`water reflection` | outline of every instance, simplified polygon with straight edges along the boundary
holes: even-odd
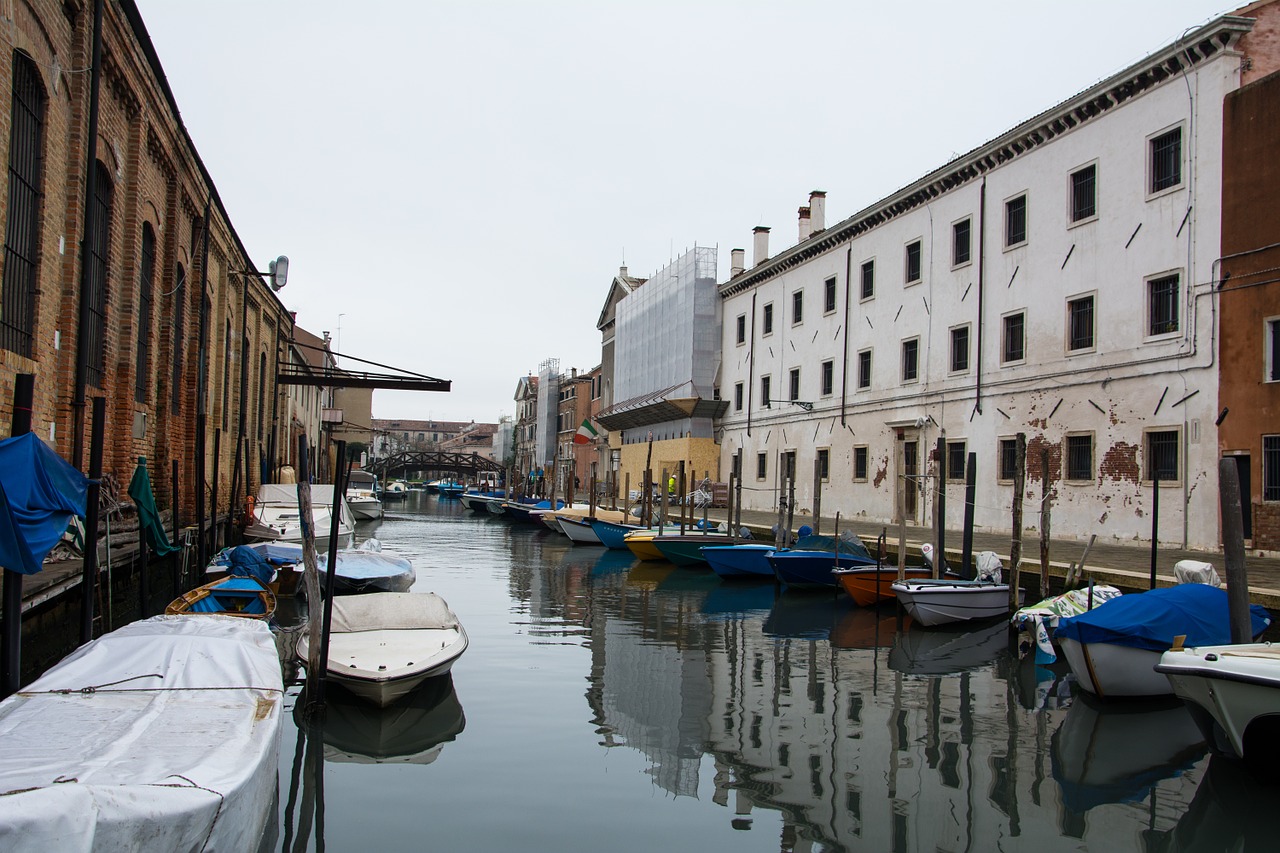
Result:
[[[404,698],[387,707],[380,707],[340,689],[330,690],[321,727],[325,761],[341,763],[401,763],[428,764],[434,762],[446,743],[454,740],[465,728],[465,717],[449,675],[428,680]]]
[[[1004,619],[991,623],[975,626],[953,625],[905,630],[898,636],[889,655],[888,664],[891,669],[911,675],[934,676],[952,675],[990,665],[1008,648],[1010,631]]]

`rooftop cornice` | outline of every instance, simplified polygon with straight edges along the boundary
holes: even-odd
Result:
[[[952,160],[905,187],[774,257],[719,285],[719,296],[726,298],[756,286],[878,226],[971,181],[1084,124],[1182,72],[1234,48],[1239,38],[1251,31],[1256,20],[1247,17],[1223,16],[1065,101],[1033,117],[970,152]]]

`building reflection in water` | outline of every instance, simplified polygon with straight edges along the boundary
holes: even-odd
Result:
[[[782,815],[781,849],[910,851],[1012,849],[1153,849],[1196,834],[1187,817],[1190,807],[1227,827],[1236,809],[1200,784],[1210,761],[1183,708],[1165,705],[1107,707],[1073,698],[1061,671],[1040,669],[1012,657],[1004,622],[963,630],[925,630],[900,621],[892,609],[861,609],[835,596],[777,593],[770,584],[727,585],[709,573],[650,563],[600,570],[598,549],[559,554],[531,536],[523,547],[547,547],[546,560],[515,559],[517,565],[536,566],[511,589],[529,609],[529,621],[575,637],[590,649],[592,664],[586,696],[602,747],[635,749],[646,757],[653,784],[675,797],[696,797],[706,781],[735,829],[750,830],[757,809]],[[1239,793],[1235,779],[1221,785]],[[710,766],[714,779],[700,779]]]

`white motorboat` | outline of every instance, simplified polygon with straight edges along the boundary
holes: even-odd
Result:
[[[601,541],[592,526],[589,517],[583,517],[563,516],[558,519],[561,531],[575,544],[602,545]]]
[[[913,620],[924,626],[931,626],[997,617],[1008,613],[1010,602],[1009,584],[985,580],[907,579],[892,585],[893,591]]]
[[[337,598],[333,600],[327,676],[353,693],[383,707],[391,704],[429,678],[447,673],[468,646],[467,634],[458,619],[442,597],[434,593],[381,593],[372,595]],[[297,643],[296,654],[304,663],[308,656],[308,637],[304,634]]]
[[[376,520],[382,518],[384,514],[383,504],[378,497],[377,477],[371,473],[357,469],[350,472],[344,496],[356,520]]]
[[[276,795],[284,691],[279,661],[272,633],[264,621],[204,614],[154,617],[127,625],[87,643],[0,706],[0,848],[8,853],[63,851],[195,850],[257,850]]]
[[[1260,765],[1269,764],[1272,774],[1280,731],[1280,646],[1268,643],[1189,647],[1164,653],[1154,669],[1168,679],[1174,693],[1183,701],[1211,747],[1221,754],[1232,755]]]
[[[297,484],[262,484],[253,503],[250,520],[244,531],[245,538],[250,541],[302,543],[301,515],[297,495]],[[312,531],[318,551],[328,550],[332,527],[332,509],[334,501],[334,489],[332,485],[314,484],[310,486],[312,506]],[[354,536],[355,520],[345,498],[340,503],[340,514],[337,534],[339,548],[350,547]]]

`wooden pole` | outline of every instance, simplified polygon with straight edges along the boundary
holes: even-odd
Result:
[[[742,463],[743,459],[741,447],[735,455],[735,471],[737,475],[736,488],[736,494],[733,502],[734,508],[733,524],[735,531],[740,531],[741,527],[742,497]]]
[[[665,466],[662,470],[662,484],[660,490],[660,508],[659,529],[660,535],[668,519],[668,484],[669,473]]]
[[[714,490],[711,484],[709,476],[709,471],[704,471],[704,477],[703,481],[708,487],[703,505],[702,525],[705,532],[709,533],[710,531],[708,524],[708,512]]]
[[[179,476],[179,462],[175,457],[171,462],[171,501],[172,543],[177,546],[181,542],[180,531]],[[185,591],[185,579],[180,574],[182,569],[181,558],[185,553],[185,547],[171,552],[171,572],[173,580],[175,597]]]
[[[945,432],[942,432],[937,439],[936,448],[938,463],[936,468],[938,475],[935,491],[935,557],[933,569],[933,578],[942,578],[946,567],[945,546],[945,487],[947,476],[946,443]]]
[[[16,692],[21,685],[21,639],[23,574],[6,566],[3,571],[3,591],[0,604],[3,614],[3,622],[0,630],[0,698],[4,698]],[[11,422],[11,437],[30,433],[34,392],[34,374],[19,374],[15,376],[13,411]]]
[[[1250,601],[1244,543],[1242,498],[1236,461],[1231,456],[1219,460],[1220,499],[1231,640],[1233,644],[1249,643],[1253,640],[1249,607]]]
[[[679,531],[682,536],[686,531],[686,524],[688,520],[687,481],[686,476],[686,465],[684,460],[680,460],[678,467],[678,484],[676,496],[680,504],[680,520]]]
[[[314,535],[309,469],[309,450],[306,435],[298,437],[298,452],[299,470],[297,478],[297,491],[299,507],[299,519],[302,532],[301,542],[304,567],[304,587],[307,599],[307,614],[308,652],[306,680],[306,691],[312,705],[317,703],[323,671],[321,663],[321,595]]]
[[[786,474],[784,465],[785,455],[779,453],[779,477],[778,500],[778,518],[775,533],[775,548],[783,548],[787,545],[786,528]]]
[[[813,533],[820,536],[821,502],[821,493],[822,475],[820,461],[816,456],[814,461],[813,512]]]
[[[339,465],[335,471],[334,498],[331,508],[328,555],[321,629],[320,672],[316,702],[323,706],[325,699],[325,693],[334,590],[341,513],[347,481],[347,466]],[[346,457],[346,440],[340,440],[336,442],[337,457],[340,461]]]
[[[1051,512],[1051,476],[1049,466],[1049,452],[1047,448],[1041,448],[1042,492],[1040,523],[1040,598],[1045,600],[1049,595],[1049,579]]]
[[[976,492],[976,452],[970,452],[967,457],[966,474],[965,508],[961,568],[961,576],[966,579],[971,579],[975,577],[972,557],[975,516]]]
[[[624,476],[623,505],[624,521],[629,520],[631,508],[630,499],[630,474],[628,471]]]
[[[1159,494],[1160,482],[1158,473],[1153,470],[1152,479],[1152,517],[1151,550],[1149,580],[1149,589],[1154,589],[1157,583],[1158,540],[1159,522]]]
[[[729,475],[726,514],[726,521],[731,538],[731,543],[735,545],[739,544],[739,532],[734,523],[734,513],[735,509],[734,496],[734,490],[737,476],[736,471],[731,470]]]
[[[793,456],[787,455],[783,458],[788,460],[787,469],[787,484],[788,488],[786,505],[787,511],[787,518],[784,531],[788,547],[794,544],[793,533],[794,529],[795,495],[795,480],[796,474]]]
[[[898,518],[897,582],[905,581],[906,547],[906,525],[904,499],[904,490],[911,485],[905,474],[899,474],[898,479],[899,488],[895,490],[896,513]]]
[[[1020,566],[1022,542],[1023,514],[1023,493],[1025,489],[1025,472],[1026,440],[1025,433],[1019,432],[1016,438],[1015,455],[1014,488],[1012,511],[1012,536],[1010,554],[1009,582],[1010,608],[1016,610],[1018,606],[1018,593],[1020,581]]]
[[[98,529],[105,423],[105,397],[98,396],[93,398],[90,450],[89,479],[86,502],[84,556],[82,569],[81,624],[80,640],[83,645],[93,639],[94,603],[96,592],[98,568]]]

